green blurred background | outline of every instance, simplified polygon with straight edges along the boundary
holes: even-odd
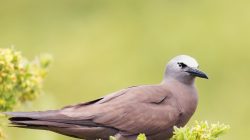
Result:
[[[54,62],[45,83],[44,93],[37,100],[18,109],[20,111],[56,109],[66,105],[91,100],[109,93],[131,85],[150,84],[161,82],[166,62],[174,56],[181,54],[188,54],[194,57],[199,61],[201,69],[208,73],[210,80],[196,80],[199,91],[199,103],[197,111],[189,124],[193,124],[194,120],[207,120],[211,122],[219,121],[230,125],[232,129],[222,138],[227,140],[244,139],[250,138],[250,101],[249,85],[250,71],[250,1],[244,0],[233,1],[229,0],[153,0],[128,0],[124,1],[106,0],[45,0],[41,1],[27,0],[8,0],[0,2],[0,47],[4,48],[14,45],[16,49],[22,51],[24,55],[31,59],[41,53],[48,52],[54,56]],[[10,128],[4,128],[10,140],[68,140],[72,138],[59,135],[51,132]]]

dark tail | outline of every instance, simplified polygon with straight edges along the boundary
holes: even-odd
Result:
[[[69,136],[77,138],[92,140],[99,139],[97,138],[108,139],[110,135],[115,135],[118,131],[117,129],[109,128],[111,127],[99,126],[101,125],[95,123],[90,120],[76,120],[64,115],[59,111],[61,110],[57,110],[53,111],[33,112],[9,112],[3,113],[9,116],[10,124],[12,124],[12,127],[26,128],[33,129],[39,129],[52,131],[58,133]]]
[[[6,115],[10,116],[9,121],[10,119],[10,124],[12,124],[14,128],[15,127],[27,128],[36,129],[48,129],[48,127],[68,127],[68,125],[66,124],[60,123],[55,120],[57,120],[61,118],[64,118],[65,120],[65,116],[61,115],[58,110],[52,110],[50,111],[31,112],[5,112]]]

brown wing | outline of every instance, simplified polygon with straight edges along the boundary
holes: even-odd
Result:
[[[117,129],[123,133],[123,134],[130,135],[141,133],[145,133],[148,135],[156,133],[169,128],[176,124],[178,117],[180,113],[178,105],[175,99],[170,92],[158,84],[157,86],[142,86],[130,88],[108,96],[92,104],[79,107],[76,108],[72,107],[67,110],[62,112],[75,120],[87,120],[100,126],[113,128]]]

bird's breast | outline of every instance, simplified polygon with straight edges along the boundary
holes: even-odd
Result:
[[[178,126],[184,126],[188,121],[194,113],[196,109],[198,101],[198,97],[197,92],[195,86],[186,86],[188,85],[172,82],[172,83],[168,85],[172,87],[167,89],[172,89],[171,91],[175,99],[176,103],[178,106],[180,112],[179,119],[178,123],[179,122]]]

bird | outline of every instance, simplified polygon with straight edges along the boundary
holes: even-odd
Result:
[[[196,110],[198,102],[198,94],[195,85],[195,81],[196,77],[207,79],[209,78],[205,73],[198,69],[199,65],[197,61],[193,57],[186,55],[178,55],[169,61],[166,66],[163,79],[160,83],[152,85],[143,85],[128,87],[94,100],[73,105],[70,105],[57,110],[26,112],[5,112],[9,117],[10,124],[15,127],[23,128],[47,130],[68,136],[81,139],[92,140],[101,139],[108,140],[110,136],[114,136],[118,140],[135,140],[139,133],[144,133],[148,140],[164,140],[169,139],[173,136],[174,126],[181,127],[186,125]]]

